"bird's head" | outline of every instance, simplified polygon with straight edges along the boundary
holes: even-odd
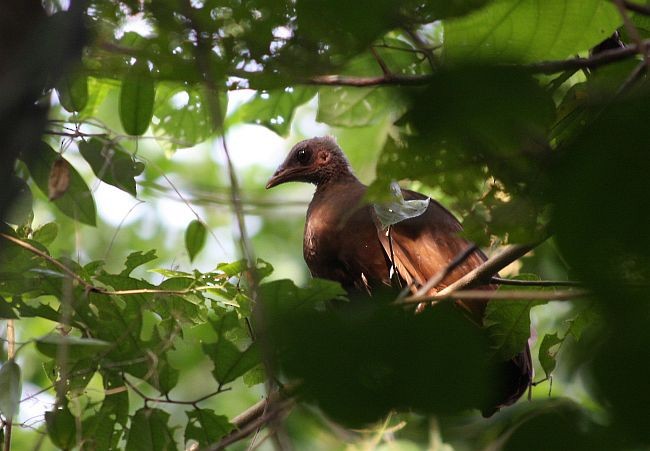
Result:
[[[331,180],[353,176],[348,161],[333,137],[326,137],[317,137],[299,142],[292,148],[285,160],[277,169],[266,185],[267,189],[286,182],[295,181],[313,183],[318,185]]]

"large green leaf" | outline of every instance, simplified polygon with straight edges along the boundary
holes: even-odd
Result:
[[[152,119],[155,95],[155,85],[146,61],[138,61],[131,69],[122,82],[119,101],[119,116],[122,125],[127,134],[136,136],[141,135],[147,130]]]
[[[213,410],[207,409],[198,409],[186,412],[188,419],[187,425],[185,431],[185,441],[192,440],[196,440],[201,448],[214,443],[234,429],[234,426],[229,422],[227,417],[222,415],[217,415]]]
[[[20,402],[22,392],[21,391],[22,384],[21,369],[14,359],[10,359],[3,363],[0,369],[0,411],[6,419],[12,419],[17,414]]]
[[[56,199],[52,201],[64,214],[80,222],[94,226],[96,222],[96,209],[94,200],[90,191],[83,179],[79,174],[72,166],[68,164],[69,182],[65,191]],[[41,141],[38,151],[34,153],[33,158],[25,158],[25,162],[29,169],[31,176],[41,191],[47,196],[49,192],[48,184],[50,177],[50,173],[56,161],[61,158],[60,154],[55,151],[47,144]]]
[[[166,412],[159,409],[155,409],[144,407],[137,411],[132,418],[126,446],[126,451],[171,451],[177,449],[172,432],[167,424],[170,415]]]
[[[158,87],[154,110],[153,130],[161,146],[168,152],[172,152],[179,148],[190,147],[205,140],[215,132],[214,125],[209,108],[210,102],[208,96],[213,94],[207,92],[201,87],[190,87],[177,84],[163,83]],[[220,93],[219,98],[221,114],[225,115],[227,104],[227,97],[224,93]]]
[[[315,278],[309,280],[308,285],[304,288],[298,287],[290,280],[278,280],[265,283],[260,286],[260,297],[271,306],[288,311],[299,308],[305,308],[309,309],[323,302],[341,298],[347,294],[338,282]]]
[[[240,377],[260,363],[260,358],[259,349],[254,343],[248,346],[244,351],[240,351],[235,344],[224,338],[220,338],[216,344],[203,344],[203,350],[214,363],[213,375],[219,384],[222,385],[229,383]]]
[[[289,132],[292,119],[296,108],[308,101],[316,95],[316,89],[312,87],[296,86],[262,92],[257,92],[251,100],[239,107],[229,120],[229,123],[245,122],[262,125],[282,136],[286,136]]]
[[[444,22],[444,55],[448,61],[474,61],[478,59],[496,59],[522,62],[565,58],[579,52],[584,52],[609,36],[621,25],[620,15],[611,1],[603,0],[584,0],[579,2],[572,0],[498,0],[467,16]]]
[[[136,185],[134,178],[144,171],[144,164],[136,160],[129,154],[119,147],[116,143],[108,141],[104,141],[94,138],[87,141],[81,141],[79,144],[79,150],[84,159],[89,163],[95,174],[101,180],[135,196],[137,196]]]
[[[206,240],[207,232],[206,226],[200,220],[192,220],[189,224],[185,232],[185,245],[190,261],[193,261],[195,257],[205,244]]]
[[[50,334],[36,340],[36,346],[38,350],[47,356],[56,359],[58,350],[60,346],[66,346],[68,350],[68,358],[76,360],[96,356],[98,352],[104,351],[112,345],[106,341],[90,338],[83,338],[67,335],[60,335]]]
[[[69,410],[67,408],[63,409],[58,409],[51,411],[45,413],[45,420],[49,437],[53,444],[59,448],[65,450],[72,449],[76,442],[76,423],[75,418]]]
[[[71,74],[62,77],[57,84],[56,88],[61,105],[69,112],[78,112],[83,110],[88,103],[89,96],[88,87],[88,80],[86,76],[82,74]]]
[[[524,351],[527,342],[530,336],[530,311],[532,307],[542,304],[544,301],[528,300],[514,300],[496,299],[489,302],[486,308],[483,323],[488,332],[495,355],[502,360],[509,360],[519,353]],[[514,279],[519,280],[539,280],[538,276],[527,274],[521,274]],[[499,291],[509,291],[515,289],[521,289],[521,287],[501,286]],[[529,289],[539,289],[539,287],[529,287]]]
[[[333,126],[350,127],[358,127],[371,125],[382,121],[388,116],[396,118],[405,111],[405,105],[399,91],[389,87],[375,86],[362,88],[358,87],[323,87],[319,89],[319,102],[317,120]],[[386,38],[382,40],[383,45],[403,50],[379,47],[375,50],[376,57],[368,51],[350,61],[339,73],[345,75],[368,76],[379,76],[383,75],[382,68],[376,59],[380,59],[392,74],[413,74],[422,73],[421,63],[410,44],[402,40]]]

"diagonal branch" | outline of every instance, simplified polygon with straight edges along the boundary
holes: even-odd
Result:
[[[468,300],[489,300],[493,299],[508,300],[550,300],[559,301],[572,300],[578,298],[588,297],[593,294],[587,290],[579,289],[574,289],[557,291],[541,290],[512,290],[504,291],[469,289],[471,290],[459,290],[442,294],[419,296],[412,296],[396,303],[401,304],[415,304],[423,302],[439,302],[447,299]]]

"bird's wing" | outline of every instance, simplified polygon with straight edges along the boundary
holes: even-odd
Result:
[[[419,216],[404,220],[390,227],[390,233],[376,221],[378,237],[389,260],[392,261],[399,274],[400,278],[413,287],[413,291],[446,268],[455,257],[467,249],[472,244],[457,234],[463,229],[460,224],[449,211],[431,199],[425,212]],[[447,286],[484,262],[486,257],[478,248],[428,293],[432,295]],[[484,302],[470,303],[461,303],[470,310],[475,318],[480,320],[484,309]],[[428,198],[424,195],[404,189],[403,193],[406,200]]]

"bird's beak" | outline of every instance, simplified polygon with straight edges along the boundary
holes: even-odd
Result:
[[[276,171],[273,175],[268,181],[266,185],[266,190],[286,182],[290,180],[290,178],[292,171],[288,170],[284,165],[281,165]]]

